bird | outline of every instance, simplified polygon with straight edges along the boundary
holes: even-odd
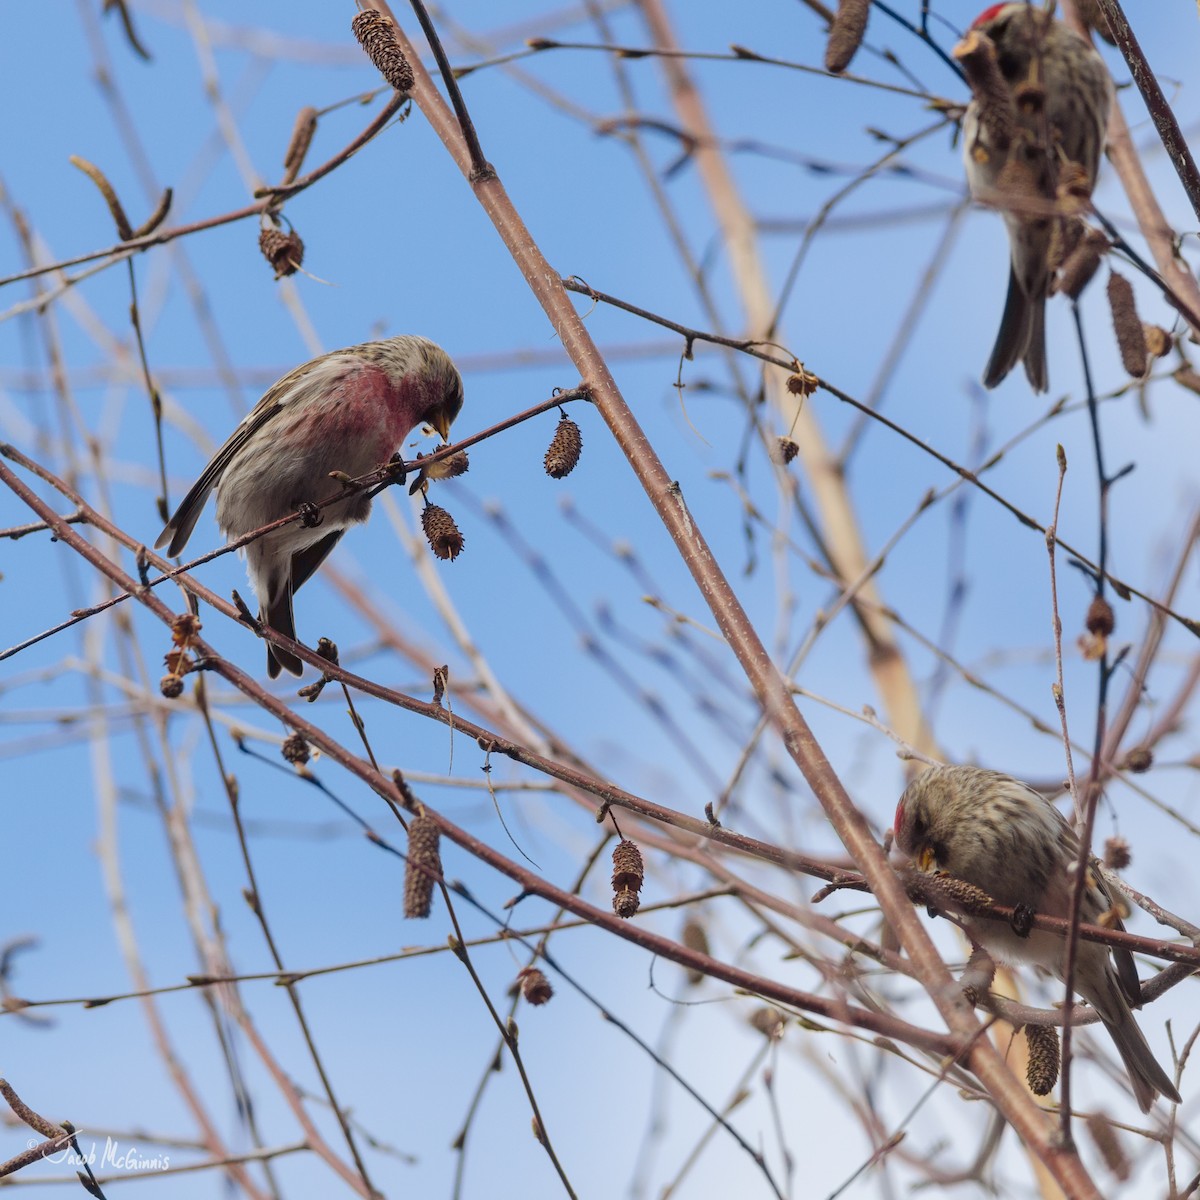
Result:
[[[1052,256],[1061,249],[1068,207],[1076,210],[1094,191],[1113,98],[1113,86],[1107,67],[1090,42],[1042,10],[1026,2],[993,3],[978,16],[956,52],[962,60],[971,57],[965,48],[976,44],[970,33],[986,36],[994,49],[995,65],[1008,93],[997,96],[972,78],[973,97],[964,114],[964,162],[972,197],[1002,211],[1011,248],[1008,290],[998,335],[983,375],[984,387],[995,388],[1020,361],[1035,392],[1048,390],[1045,333],[1045,305],[1052,277]],[[1068,184],[1072,199],[1069,207],[1058,204],[1059,184]]]
[[[974,766],[940,766],[926,770],[909,784],[898,802],[893,828],[895,845],[922,870],[937,870],[978,887],[1000,905],[1027,908],[1068,920],[1079,842],[1070,825],[1045,797],[1014,777]],[[1179,1092],[1153,1055],[1130,1010],[1141,1005],[1140,984],[1131,952],[1082,939],[1077,941],[1073,983],[1076,991],[1092,1005],[1114,1042],[1127,1071],[1138,1106],[1147,1113],[1158,1094],[1180,1104]],[[1034,962],[1062,979],[1066,940],[1052,931],[1035,929],[1025,938],[1000,920],[965,918],[965,930],[976,943],[1003,962]],[[1122,930],[1111,892],[1097,869],[1088,869],[1080,910],[1081,921]]]
[[[424,336],[401,335],[326,353],[293,369],[267,390],[208,463],[158,537],[155,548],[166,546],[169,557],[181,554],[213,489],[217,492],[217,527],[231,541],[310,505],[322,505],[313,523],[297,521],[266,534],[243,547],[250,583],[259,603],[259,622],[295,640],[292,597],[326,559],[348,527],[367,520],[372,500],[366,492],[349,490],[342,481],[363,475],[385,464],[414,428],[428,425],[445,440],[463,404],[463,379],[447,353]],[[289,650],[268,642],[267,669],[272,680],[283,670],[300,676],[303,662]]]

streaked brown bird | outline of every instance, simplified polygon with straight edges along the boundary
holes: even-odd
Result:
[[[964,116],[964,156],[970,192],[977,200],[1003,212],[1010,244],[1009,286],[999,332],[982,380],[987,388],[996,386],[1022,361],[1031,386],[1039,393],[1048,389],[1045,335],[1045,304],[1051,280],[1051,254],[1056,236],[1061,236],[1063,217],[1054,214],[1061,182],[1068,174],[1076,203],[1094,191],[1113,98],[1112,80],[1102,59],[1088,41],[1038,7],[1021,1],[991,5],[976,18],[970,30],[987,36],[994,46],[997,66],[1012,95],[1012,121],[993,121],[980,111],[987,98],[974,96]],[[995,131],[1011,124],[1002,140]]]
[[[971,766],[943,766],[927,770],[911,782],[899,800],[894,823],[895,844],[923,870],[939,870],[982,889],[999,904],[1014,907],[1023,905],[1050,916],[1069,919],[1072,883],[1079,846],[1076,835],[1062,815],[1042,795],[1011,776]],[[1158,1094],[1180,1103],[1179,1092],[1153,1055],[1130,1010],[1141,1005],[1140,984],[1131,952],[1080,939],[1076,945],[1074,989],[1094,1007],[1114,1042],[1127,1071],[1138,1106],[1147,1112]],[[1007,962],[1032,961],[1061,979],[1066,940],[1050,931],[1034,929],[1024,938],[1002,922],[979,918],[964,921],[970,937],[997,959]],[[1121,929],[1112,896],[1098,871],[1089,871],[1080,907],[1083,922]]]
[[[372,503],[367,492],[348,492],[331,471],[354,479],[383,465],[417,426],[428,425],[445,439],[463,403],[463,381],[447,353],[424,337],[404,335],[330,352],[294,369],[270,388],[212,458],[158,538],[156,548],[167,545],[171,557],[183,551],[211,490],[217,490],[216,518],[221,531],[231,541],[297,511],[302,504],[335,501],[322,509],[315,528],[296,521],[257,539],[244,548],[250,582],[259,602],[259,621],[294,640],[293,596],[329,555],[348,527],[366,520]],[[268,643],[268,675],[277,678],[281,668],[300,676],[302,660],[285,649]]]

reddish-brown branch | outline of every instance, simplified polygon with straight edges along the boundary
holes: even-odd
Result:
[[[404,102],[404,97],[394,95],[381,111],[359,135],[335,155],[300,179],[286,185],[260,188],[258,194],[261,198],[257,203],[185,225],[170,227],[99,250],[49,264],[35,266],[0,279],[0,287],[16,282],[106,258],[118,261],[129,254],[167,243],[179,238],[265,213],[278,208],[281,200],[306,189],[346,161],[381,131]]]
[[[789,691],[690,514],[679,487],[671,479],[625,401],[562,284],[512,204],[499,178],[471,179],[472,166],[457,123],[399,26],[396,38],[414,70],[413,98],[461,169],[587,384],[597,407],[670,535],[787,751],[805,777],[842,842],[865,873],[883,909],[913,959],[923,983],[951,1030],[969,1047],[967,1059],[1003,1112],[1073,1198],[1099,1195],[1074,1151],[1053,1144],[1049,1125],[991,1044],[979,1037],[980,1027],[911,907],[900,882],[859,810],[855,807],[795,704]],[[384,0],[380,0],[379,9],[392,15]]]
[[[525,893],[538,896],[661,957],[707,973],[738,988],[837,1021],[874,1032],[942,1057],[967,1053],[974,1064],[977,1054],[977,1029],[960,1038],[925,1030],[885,1014],[805,992],[713,959],[594,906],[499,854],[491,847],[427,807],[442,833],[481,861],[517,882]],[[294,712],[287,704],[216,653],[204,640],[196,637],[191,644],[204,669],[215,672],[266,712],[270,712],[393,805],[402,807],[405,799],[394,782]],[[169,628],[179,615],[66,523],[4,464],[0,462],[0,479],[18,498],[54,528],[57,537],[115,585],[133,596]],[[338,670],[338,677],[364,691],[372,691],[369,682]]]
[[[1107,155],[1120,179],[1143,236],[1150,248],[1157,267],[1168,289],[1183,301],[1180,311],[1192,325],[1194,334],[1200,336],[1200,330],[1191,314],[1200,313],[1200,287],[1177,253],[1177,239],[1148,180],[1119,103],[1114,103],[1109,121]],[[1085,36],[1090,36],[1074,11],[1072,0],[1063,0],[1063,17]]]
[[[1078,926],[1080,938],[1191,966],[1200,969],[1200,946],[1182,944],[1168,940],[1152,938],[1080,922]],[[907,881],[916,902],[938,906],[943,895],[936,885],[924,886],[920,874],[913,874]],[[1000,921],[1011,925],[1016,917],[1016,908],[992,903],[987,906],[972,906],[971,916]],[[1046,930],[1065,937],[1071,927],[1069,919],[1037,913],[1030,918],[1030,928]],[[818,893],[818,898],[834,890],[870,891],[867,881],[848,872],[838,882]],[[1021,919],[1025,919],[1026,913],[1022,910]]]
[[[1097,0],[1111,33],[1123,55],[1170,160],[1176,171],[1196,215],[1200,221],[1200,175],[1194,158],[1154,72],[1148,62],[1118,0]]]

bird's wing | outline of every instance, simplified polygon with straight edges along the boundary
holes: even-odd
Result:
[[[328,534],[319,541],[293,554],[292,558],[291,581],[292,593],[296,592],[319,567],[333,550],[345,531],[344,529],[338,529]]]
[[[169,541],[168,556],[178,555],[186,544],[211,491],[235,454],[255,432],[280,411],[281,404],[264,404],[261,400],[214,455],[186,495],[156,541],[155,548],[159,549]]]
[[[350,351],[339,351],[300,365],[283,377],[269,389],[214,455],[185,497],[155,543],[156,550],[169,542],[168,556],[175,556],[182,551],[192,532],[209,494],[232,459],[250,438],[287,405],[303,402],[311,398],[314,391],[320,392],[335,385],[360,364]]]
[[[1121,990],[1131,1007],[1140,1008],[1142,1003],[1140,981],[1132,952],[1124,947],[1111,947],[1112,954]],[[1119,910],[1118,901],[1113,888],[1102,875],[1102,866],[1099,860],[1093,856],[1091,870],[1097,889],[1102,895],[1108,907],[1108,915],[1103,923],[1106,927],[1124,932],[1124,924],[1116,914]]]
[[[1124,948],[1110,947],[1120,987],[1127,1001],[1134,1007],[1141,1007],[1141,986],[1132,952]],[[1117,915],[1118,903],[1112,888],[1104,878],[1100,861],[1092,855],[1089,870],[1090,879],[1103,901],[1105,918],[1104,925],[1124,932],[1124,927]],[[1062,822],[1066,837],[1066,848],[1072,868],[1078,859],[1079,843],[1074,830],[1066,819],[1055,809]],[[1085,921],[1096,921],[1101,914],[1089,915],[1085,907],[1083,915]]]

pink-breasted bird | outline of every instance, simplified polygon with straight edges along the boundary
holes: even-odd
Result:
[[[939,870],[982,889],[999,904],[1014,907],[1023,905],[1050,916],[1069,919],[1072,882],[1078,855],[1078,839],[1066,820],[1042,795],[1009,775],[972,766],[945,766],[928,769],[909,784],[898,803],[894,825],[895,844],[923,870]],[[1131,952],[1080,939],[1076,944],[1074,989],[1093,1006],[1112,1038],[1126,1068],[1138,1106],[1147,1112],[1159,1093],[1179,1104],[1179,1092],[1153,1055],[1130,1010],[1141,1005],[1140,985]],[[1003,922],[980,918],[965,920],[965,928],[975,942],[1003,962],[1031,961],[1062,979],[1065,939],[1050,931],[1034,929],[1024,938]],[[1122,929],[1111,894],[1098,870],[1089,870],[1081,905],[1081,921]]]
[[[212,458],[158,538],[156,548],[169,544],[167,554],[177,556],[187,543],[211,490],[217,489],[217,526],[230,541],[293,513],[300,505],[344,498],[321,509],[319,523],[310,528],[299,520],[256,539],[244,548],[250,582],[259,603],[259,620],[294,640],[293,594],[320,566],[349,526],[366,520],[372,503],[366,491],[348,492],[332,471],[355,479],[385,464],[413,429],[424,423],[446,438],[463,402],[463,381],[447,353],[424,337],[404,335],[333,351],[295,368],[269,389]],[[303,670],[299,657],[268,642],[268,675],[275,679],[283,668],[298,676]]]
[[[964,156],[970,192],[978,201],[1000,209],[1006,222],[1010,246],[1010,271],[1007,295],[999,332],[983,377],[985,387],[996,387],[1020,361],[1035,392],[1048,389],[1045,334],[1045,304],[1051,281],[1051,255],[1056,239],[1062,235],[1064,217],[1055,214],[1060,182],[1067,176],[1076,205],[1091,195],[1095,185],[1113,98],[1112,80],[1102,59],[1089,42],[1039,8],[1022,1],[990,5],[977,17],[970,30],[987,36],[995,48],[996,64],[1012,99],[1011,115],[1005,120],[988,119],[995,113],[980,113],[990,100],[975,94],[964,116]]]

